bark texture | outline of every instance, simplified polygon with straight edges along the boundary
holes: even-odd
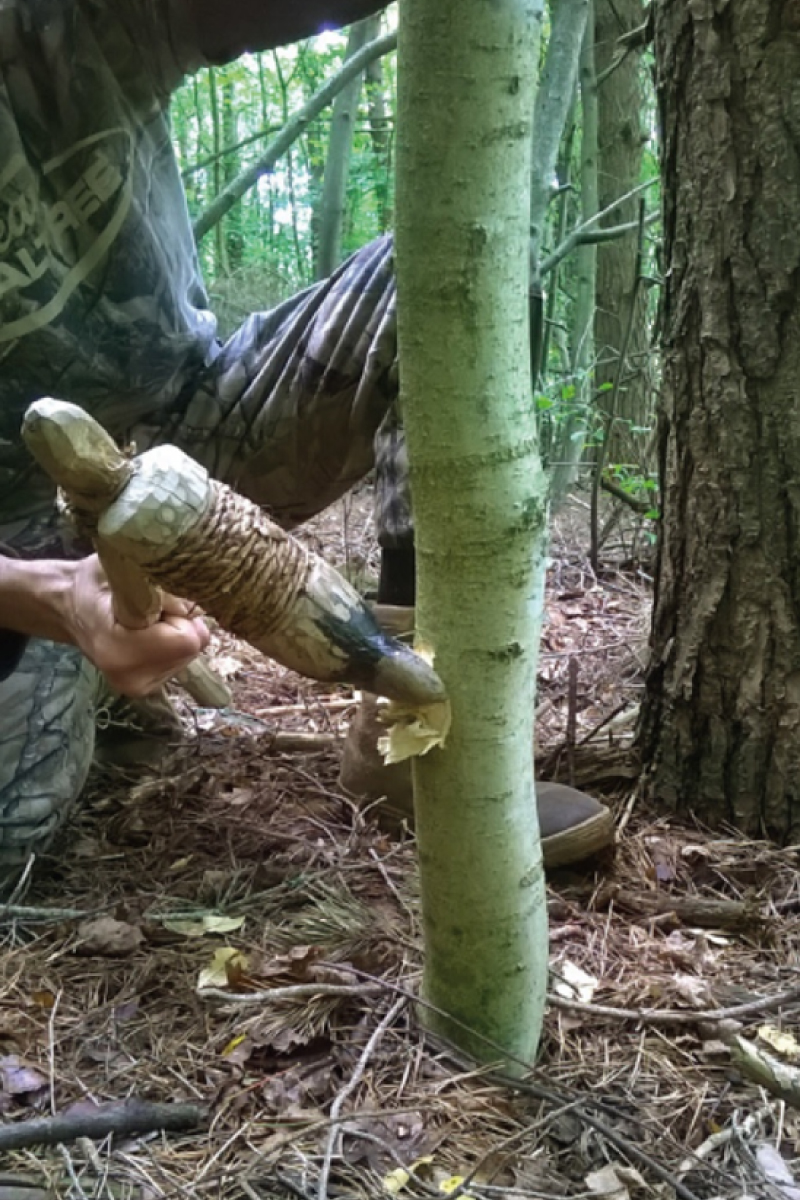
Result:
[[[413,764],[426,957],[423,992],[436,1009],[423,1009],[423,1020],[479,1059],[494,1061],[505,1052],[511,1071],[534,1056],[541,1028],[547,968],[547,932],[541,852],[537,835],[531,747],[542,562],[546,529],[546,485],[538,460],[528,353],[527,293],[530,154],[534,75],[542,13],[540,0],[405,0],[400,9],[397,246],[401,396],[409,450],[418,562],[418,637],[431,648],[452,704],[452,728],[445,749],[435,749]]]
[[[653,655],[640,735],[655,795],[669,807],[694,813],[716,827],[727,821],[748,833],[795,839],[800,835],[800,407],[797,400],[800,346],[800,12],[790,0],[740,0],[723,6],[711,0],[661,0],[655,10],[665,205],[665,385],[660,437],[663,515],[652,639]]]

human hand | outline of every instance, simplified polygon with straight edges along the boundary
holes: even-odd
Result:
[[[104,675],[112,689],[134,698],[155,691],[205,649],[210,639],[208,627],[201,617],[191,617],[194,607],[190,602],[164,594],[161,618],[145,629],[127,629],[115,619],[113,596],[97,555],[72,563],[73,576],[67,604],[67,628],[70,638]]]

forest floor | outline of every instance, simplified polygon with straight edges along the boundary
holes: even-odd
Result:
[[[336,786],[341,740],[356,707],[352,692],[302,681],[225,636],[216,638],[216,664],[234,691],[235,706],[223,714],[186,709],[188,743],[157,768],[95,773],[85,803],[19,895],[0,914],[0,1200],[162,1200],[472,1196],[476,1200],[660,1197],[799,1200],[791,1175],[800,1157],[800,1117],[791,1104],[791,1060],[800,1050],[790,1033],[800,1024],[798,852],[668,819],[643,805],[630,748],[645,661],[650,588],[625,544],[605,547],[606,568],[598,579],[588,568],[582,543],[583,505],[578,499],[553,536],[540,670],[537,735],[539,774],[570,773],[614,808],[617,848],[600,862],[548,877],[551,959],[548,1008],[536,1067],[514,1086],[424,1038],[415,1007],[422,956],[413,836],[391,841]],[[201,1125],[181,1132],[134,1133],[101,1140],[63,1134],[61,1144],[2,1151],[2,1135],[55,1113],[83,1123],[133,1100],[201,1107]],[[329,513],[304,535],[365,581],[375,570],[364,497]],[[784,1099],[751,1080],[741,1059],[741,1045],[787,1058]]]

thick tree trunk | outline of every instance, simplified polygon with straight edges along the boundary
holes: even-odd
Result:
[[[649,371],[646,291],[636,286],[637,232],[633,230],[619,239],[597,245],[596,303],[594,329],[596,353],[595,384],[603,411],[613,413],[618,421],[611,430],[605,461],[643,463],[643,438],[629,433],[632,426],[644,427],[650,419],[651,389]],[[645,20],[642,0],[595,0],[595,67],[598,78],[598,189],[600,210],[632,190],[640,181],[643,152],[642,112],[644,100],[640,71],[640,52],[632,49],[612,70],[612,64],[619,53],[618,39]],[[615,211],[606,224],[615,225],[636,222],[640,197],[633,197]],[[620,354],[633,303],[634,313],[619,394],[615,395],[602,385],[616,385]]]
[[[662,0],[655,8],[665,207],[665,387],[660,449],[663,484],[663,523],[652,639],[653,656],[640,735],[655,795],[669,807],[692,812],[713,825],[729,822],[746,832],[800,838],[800,409],[796,398],[800,371],[800,24],[795,6],[767,0],[740,0],[722,7],[713,0]]]
[[[499,1049],[530,1062],[539,1040],[547,969],[547,934],[541,854],[537,838],[531,746],[542,563],[546,531],[546,486],[538,460],[528,364],[527,257],[531,119],[541,17],[539,0],[405,0],[401,6],[397,234],[401,387],[411,466],[418,563],[418,634],[431,649],[452,703],[452,729],[446,746],[415,761],[415,802],[426,957],[423,994],[437,1008],[423,1010],[424,1020],[483,1061],[497,1059]]]

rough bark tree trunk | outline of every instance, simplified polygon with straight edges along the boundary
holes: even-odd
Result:
[[[532,730],[543,552],[546,535],[546,485],[538,460],[529,373],[527,309],[530,141],[542,0],[403,0],[400,33],[397,241],[401,393],[410,457],[418,562],[418,634],[431,649],[452,703],[452,729],[446,746],[414,761],[414,782],[426,957],[423,994],[437,1009],[423,1009],[423,1020],[484,1062],[508,1053],[511,1071],[535,1054],[541,1027],[548,954],[541,853],[537,836],[533,781]]]
[[[800,25],[796,5],[768,0],[741,0],[722,7],[713,0],[661,0],[655,11],[665,210],[664,397],[660,436],[663,503],[650,669],[640,737],[655,796],[668,807],[695,814],[715,827],[728,821],[744,831],[797,840],[800,835],[800,408],[797,401],[800,355]]]

